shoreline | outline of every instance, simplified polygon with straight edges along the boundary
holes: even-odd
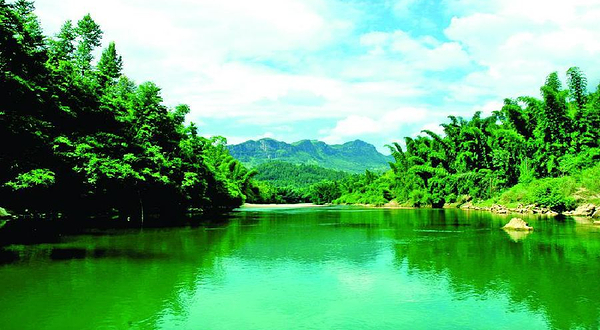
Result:
[[[566,216],[582,218],[586,218],[592,220],[596,220],[600,219],[600,206],[588,203],[580,205],[574,210],[559,213],[545,207],[540,207],[534,204],[526,205],[520,205],[513,208],[498,204],[494,204],[491,206],[482,206],[468,202],[460,205],[454,204],[446,204],[438,209],[459,209],[465,211],[482,211],[489,212],[500,215],[535,215],[555,217],[558,216]],[[340,204],[343,205],[358,206],[371,208],[390,209],[435,209],[430,206],[419,207],[407,206],[392,201],[382,205],[364,204]],[[594,221],[594,224],[600,225],[600,221]]]
[[[305,208],[313,208],[326,207],[330,205],[319,205],[311,203],[284,204],[263,204],[249,203],[245,203],[236,209],[265,209],[269,208],[282,209]]]

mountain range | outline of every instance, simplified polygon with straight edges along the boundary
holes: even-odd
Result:
[[[251,167],[255,167],[261,164],[271,161],[280,161],[299,164],[317,165],[326,168],[356,173],[363,172],[367,169],[373,171],[384,171],[389,169],[388,162],[393,161],[393,157],[380,154],[373,145],[361,140],[350,141],[343,144],[331,145],[315,140],[302,140],[291,144],[268,138],[257,140],[251,140],[238,144],[228,146],[230,153],[243,163]]]

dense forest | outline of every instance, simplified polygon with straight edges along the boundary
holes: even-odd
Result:
[[[258,165],[254,169],[257,173],[251,182],[247,201],[254,203],[302,203],[311,202],[319,204],[329,202],[331,198],[322,201],[318,191],[323,182],[333,182],[340,181],[352,175],[348,173],[325,168],[315,165],[295,164],[279,161],[271,161]]]
[[[565,89],[556,72],[550,74],[541,88],[541,99],[527,96],[504,100],[504,106],[488,117],[483,117],[479,111],[470,119],[451,116],[449,122],[441,124],[444,134],[440,135],[428,130],[416,138],[405,137],[405,146],[395,143],[388,146],[395,160],[390,163],[391,170],[380,176],[370,173],[338,183],[339,198],[331,201],[338,203],[362,203],[380,205],[392,200],[408,206],[442,206],[448,203],[461,203],[471,199],[508,204],[513,203],[533,203],[560,211],[573,208],[581,201],[600,203],[600,85],[594,92],[588,92],[586,76],[578,67],[572,67],[566,72],[567,80]]]
[[[257,173],[248,170],[230,156],[223,138],[202,138],[194,124],[185,125],[185,117],[190,109],[184,104],[169,109],[163,104],[160,88],[151,82],[137,84],[122,74],[123,60],[112,42],[103,50],[99,59],[94,59],[95,49],[101,45],[102,31],[89,14],[76,22],[66,21],[55,37],[44,36],[31,1],[20,0],[10,3],[0,0],[0,139],[3,143],[0,152],[0,205],[23,215],[103,214],[143,220],[145,213],[174,213],[192,210],[204,212],[229,209],[242,205],[251,177]]]

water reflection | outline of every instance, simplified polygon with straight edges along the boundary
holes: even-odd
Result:
[[[519,242],[527,238],[532,232],[528,230],[519,230],[517,231],[508,229],[504,229],[504,230],[509,237],[515,242]]]
[[[595,227],[578,224],[569,219],[559,222],[542,218],[527,218],[536,230],[526,236],[514,236],[499,229],[509,218],[485,213],[451,210],[391,210],[347,208],[240,211],[227,222],[210,223],[203,227],[112,232],[109,236],[98,234],[66,237],[60,243],[29,246],[14,246],[0,254],[5,263],[0,269],[0,321],[6,329],[73,328],[310,328],[515,328],[599,328],[600,288],[593,282],[600,272],[600,233]]]

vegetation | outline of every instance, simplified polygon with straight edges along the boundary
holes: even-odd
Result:
[[[123,61],[114,43],[110,43],[95,63],[93,53],[101,45],[102,31],[89,14],[77,22],[67,21],[56,36],[49,38],[43,35],[32,2],[21,0],[11,3],[0,0],[0,117],[0,140],[4,142],[0,152],[0,201],[10,210],[48,213],[93,214],[105,213],[140,219],[148,212],[181,212],[191,209],[206,211],[231,209],[243,203],[251,177],[257,173],[248,170],[230,156],[223,138],[206,139],[200,136],[195,124],[184,125],[189,106],[181,105],[171,109],[163,105],[159,87],[149,81],[138,85],[122,74]]]
[[[584,201],[598,205],[600,205],[600,165],[595,166],[581,171],[572,175],[553,178],[536,179],[526,183],[520,183],[502,193],[498,196],[491,199],[491,202],[511,206],[516,206],[519,204],[534,204],[536,203],[559,210],[573,209],[578,201]]]
[[[322,198],[318,197],[322,192],[325,186],[324,182],[335,182],[351,176],[346,172],[333,170],[314,165],[300,165],[278,161],[270,161],[259,165],[254,169],[257,173],[252,184],[253,188],[254,194],[249,196],[248,202],[263,203],[291,203],[312,202],[318,204],[323,204]],[[331,197],[326,199],[330,201]]]
[[[567,88],[563,88],[556,72],[549,75],[541,89],[541,99],[526,97],[505,100],[503,108],[483,119],[479,111],[469,120],[458,117],[450,116],[450,122],[442,124],[444,135],[439,135],[431,131],[423,131],[424,135],[414,138],[405,137],[405,148],[396,142],[389,146],[395,161],[390,163],[391,171],[380,176],[369,173],[355,180],[342,185],[342,196],[335,202],[382,204],[391,200],[413,206],[440,206],[473,198],[480,200],[495,198],[500,201],[534,203],[560,211],[573,208],[578,201],[598,199],[600,178],[597,165],[600,159],[600,85],[594,92],[588,93],[586,77],[576,66],[567,71]]]
[[[43,35],[31,1],[21,0],[11,3],[0,0],[0,99],[4,100],[0,113],[0,139],[7,142],[0,151],[0,199],[7,208],[23,213],[119,214],[123,217],[143,219],[145,213],[226,210],[239,206],[246,200],[259,203],[291,203],[296,202],[370,204],[381,205],[391,201],[413,206],[440,206],[472,199],[512,203],[535,203],[557,210],[571,209],[582,200],[597,201],[599,193],[600,88],[588,93],[586,77],[576,66],[568,70],[566,89],[555,73],[550,74],[541,88],[541,99],[530,97],[506,99],[503,108],[484,118],[478,111],[470,120],[450,115],[450,122],[442,124],[444,134],[440,135],[428,130],[416,138],[405,138],[404,146],[397,143],[389,145],[393,157],[383,156],[371,145],[359,140],[331,146],[322,142],[305,140],[290,144],[269,139],[228,146],[224,138],[203,138],[193,123],[185,125],[185,116],[190,110],[187,104],[169,108],[163,104],[159,87],[149,81],[138,85],[122,74],[123,61],[114,43],[110,43],[98,60],[94,60],[94,50],[101,45],[102,31],[89,14],[77,22],[66,21],[56,36],[50,38]],[[382,174],[371,170],[380,168],[387,160],[391,169]],[[352,175],[314,165],[353,172],[367,172]],[[236,157],[256,168],[247,169]],[[273,162],[268,160],[286,160],[296,164]]]
[[[306,188],[316,183],[326,180],[334,181],[344,179],[350,175],[345,172],[333,170],[314,165],[298,165],[285,162],[275,161],[260,164],[255,169],[258,173],[255,177],[256,180],[267,181],[272,184],[279,187],[283,187],[287,186],[299,188]]]

